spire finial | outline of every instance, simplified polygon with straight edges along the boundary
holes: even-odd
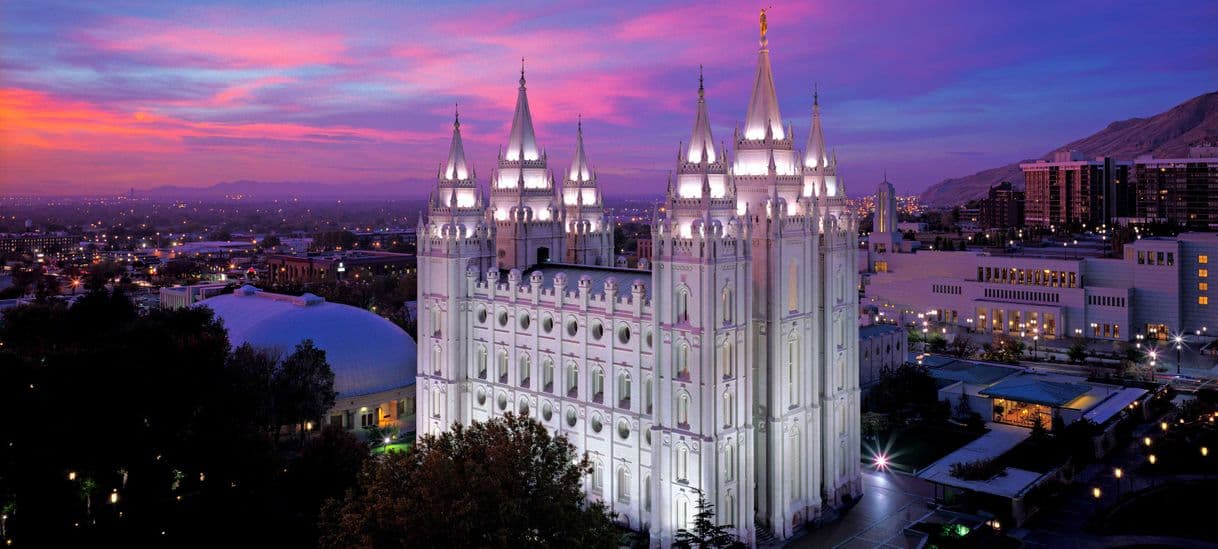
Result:
[[[454,103],[454,128],[459,129],[460,125],[459,116],[459,103]]]
[[[814,106],[818,107],[819,106],[818,97],[818,83],[814,82]]]
[[[699,93],[700,97],[704,97],[704,83],[703,70],[703,66],[701,63],[699,66]]]
[[[526,81],[525,78],[525,59],[523,56],[521,59],[521,70],[520,85],[523,87]]]
[[[768,29],[767,18],[767,10],[770,9],[769,7],[760,9],[760,41],[763,46],[767,43],[767,33]]]
[[[578,113],[577,116],[577,129],[578,133],[582,136],[582,113]]]

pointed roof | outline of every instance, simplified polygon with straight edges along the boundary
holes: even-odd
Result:
[[[570,169],[568,173],[568,181],[585,182],[592,179],[591,171],[588,164],[585,152],[582,135],[582,115],[577,125],[577,145],[575,155]]]
[[[811,129],[805,150],[805,166],[813,168],[825,168],[829,166],[829,158],[826,153],[820,114],[818,98],[818,92],[814,91],[814,100]]]
[[[533,124],[527,98],[524,71],[524,59],[522,58],[521,76],[519,82],[518,96],[506,153],[506,160],[536,160],[539,156],[539,151],[536,142]]]
[[[745,120],[744,131],[745,139],[756,140],[764,139],[768,135],[775,139],[783,139],[785,135],[777,99],[769,55],[769,50],[763,37],[762,47],[759,49],[757,70]]]
[[[443,171],[443,178],[447,180],[466,180],[469,176],[469,172],[466,161],[460,131],[459,112],[455,112],[453,128],[453,132],[448,159]]]
[[[686,161],[695,163],[702,162],[703,158],[712,163],[716,161],[717,155],[714,144],[705,99],[704,84],[700,66],[697,113],[689,146],[686,155]]]

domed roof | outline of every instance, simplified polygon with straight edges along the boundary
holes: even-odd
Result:
[[[311,339],[318,348],[325,350],[327,359],[335,375],[335,389],[339,398],[359,396],[408,386],[415,383],[417,351],[415,343],[409,335],[390,321],[375,314],[356,307],[328,302],[313,294],[294,296],[265,292],[246,285],[229,295],[223,295],[200,301],[197,306],[210,307],[225,324],[233,348],[247,342],[256,347],[277,349],[287,356],[300,341]]]

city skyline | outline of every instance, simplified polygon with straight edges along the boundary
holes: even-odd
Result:
[[[677,141],[687,138],[700,64],[704,68],[711,125],[724,142],[743,118],[756,45],[756,9],[714,4],[549,6],[545,4],[393,7],[361,5],[298,7],[272,3],[251,10],[221,2],[188,6],[11,4],[4,7],[0,127],[0,194],[104,194],[169,185],[197,187],[235,180],[365,183],[401,182],[423,197],[448,144],[454,105],[459,102],[468,156],[483,181],[490,176],[497,148],[507,137],[520,60],[524,56],[538,137],[555,166],[566,166],[574,152],[576,119],[582,115],[587,152],[609,198],[638,193],[661,194]],[[772,49],[783,119],[795,127],[797,143],[807,137],[814,84],[852,196],[869,194],[886,170],[899,195],[915,193],[943,179],[1035,156],[1122,119],[1155,114],[1213,87],[1218,39],[1203,30],[1218,10],[1203,4],[1115,7],[1091,2],[1052,7],[1054,21],[1087,18],[1086,30],[1063,36],[1041,36],[1047,7],[995,8],[976,14],[966,6],[860,8],[827,3],[777,5],[771,11],[771,36],[782,37]],[[1139,40],[1128,40],[1134,22]]]

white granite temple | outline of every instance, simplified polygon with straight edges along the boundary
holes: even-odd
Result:
[[[704,89],[699,81],[692,134],[680,147],[663,206],[652,224],[654,259],[636,269],[614,268],[613,226],[578,131],[573,162],[557,184],[545,152],[536,142],[522,69],[511,132],[485,191],[465,160],[459,121],[419,233],[418,426],[424,434],[513,412],[529,414],[588,454],[595,466],[584,487],[591,497],[605,502],[629,528],[649,528],[653,545],[670,545],[677,530],[691,526],[699,489],[716,505],[718,523],[733,525],[743,542],[753,545],[758,536],[785,539],[805,523],[862,495],[859,468],[858,247],[856,220],[847,206],[834,155],[827,151],[815,95],[805,150],[797,150],[794,129],[779,113],[763,19],[755,79],[743,126],[735,131],[730,148],[713,138]]]

